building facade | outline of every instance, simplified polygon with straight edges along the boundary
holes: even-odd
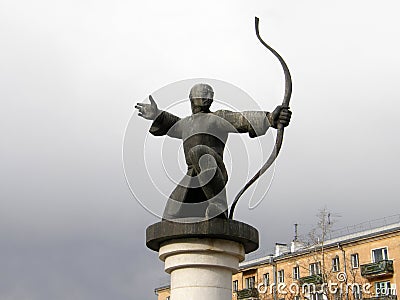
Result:
[[[274,254],[241,263],[239,272],[232,276],[232,300],[264,300],[357,300],[362,299],[397,300],[396,287],[400,278],[398,274],[400,270],[400,223],[393,224],[384,226],[338,237],[310,246],[305,246],[296,240],[289,245],[283,244],[276,244]],[[169,286],[164,286],[155,290],[159,300],[169,300]]]

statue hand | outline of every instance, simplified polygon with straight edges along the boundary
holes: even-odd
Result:
[[[156,103],[151,95],[149,95],[150,104],[141,103],[137,103],[135,106],[135,108],[139,111],[138,115],[144,118],[149,120],[153,120],[158,116],[160,112],[158,108]]]
[[[273,112],[268,114],[268,118],[273,128],[277,128],[279,123],[281,124],[285,127],[289,125],[291,117],[292,112],[286,107],[282,107],[284,106],[280,105],[275,108]]]

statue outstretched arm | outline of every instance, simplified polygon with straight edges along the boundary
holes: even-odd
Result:
[[[182,138],[182,131],[179,123],[177,122],[181,119],[180,118],[168,112],[164,111],[160,111],[159,115],[156,118],[153,122],[149,130],[150,133],[156,136],[168,135],[169,136],[175,138]]]
[[[250,137],[255,137],[260,136],[265,134],[268,129],[271,125],[269,121],[267,116],[269,112],[259,111],[251,111],[235,112],[227,110],[220,110],[215,112],[216,115],[222,119],[220,123],[224,128],[227,131],[231,133],[248,133]]]
[[[150,104],[144,103],[137,103],[134,107],[138,110],[138,114],[139,116],[149,120],[155,120],[158,115],[159,115],[161,111],[159,110],[157,105],[152,96],[150,94],[149,96]]]
[[[172,114],[165,111],[160,110],[157,105],[155,101],[151,95],[149,95],[150,104],[142,103],[138,103],[134,106],[139,111],[138,115],[144,118],[150,120],[154,120],[149,131],[156,136],[161,136],[166,134],[169,136],[176,138],[181,138],[182,134],[177,123],[180,119],[180,118]]]
[[[234,132],[241,133],[248,133],[251,138],[261,136],[265,134],[269,127],[277,128],[278,124],[281,123],[285,126],[289,125],[291,113],[290,110],[286,109],[281,106],[277,106],[273,112],[259,111],[250,111],[236,112],[225,110],[219,110],[214,113],[219,117],[220,117],[226,121],[228,131],[234,133]]]

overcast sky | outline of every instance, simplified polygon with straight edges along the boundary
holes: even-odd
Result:
[[[159,219],[142,207],[132,195],[125,181],[122,160],[123,137],[128,123],[138,128],[135,135],[139,140],[131,159],[143,162],[143,142],[150,124],[133,113],[135,103],[154,93],[160,108],[166,108],[172,100],[166,96],[171,90],[162,88],[174,82],[194,78],[208,78],[229,83],[243,91],[263,110],[271,110],[281,102],[284,87],[282,70],[278,62],[255,38],[254,16],[259,16],[261,34],[287,61],[293,77],[292,123],[285,133],[285,139],[270,192],[256,210],[247,209],[248,196],[243,198],[236,211],[236,218],[259,228],[262,249],[269,249],[277,242],[291,242],[294,223],[299,223],[300,233],[305,234],[316,220],[315,216],[319,208],[326,206],[340,216],[336,226],[340,227],[399,213],[398,178],[400,145],[399,132],[400,25],[398,1],[337,0],[275,1],[138,1],[40,0],[34,1],[0,0],[0,134],[1,175],[0,188],[0,300],[156,299],[154,288],[167,282],[156,254],[145,248],[145,228]],[[255,171],[262,161],[257,149],[262,148],[268,154],[273,138],[268,134],[256,141],[247,137],[231,139],[227,146],[231,150],[226,157],[234,184],[229,185],[231,199],[244,183],[234,150],[250,144],[246,156],[257,163],[248,168]],[[131,186],[150,189],[145,202],[158,201],[162,206],[165,201],[146,180],[148,174],[143,172],[143,182],[136,180]],[[159,146],[162,140],[149,136],[147,158],[160,153]],[[166,174],[160,174],[155,180],[167,195],[174,186],[164,182]],[[162,154],[178,162],[177,153],[166,146]],[[270,173],[257,186],[260,191],[269,184]],[[224,90],[215,88],[216,97],[224,102]],[[244,99],[242,107],[254,105]],[[186,93],[181,85],[179,92]]]

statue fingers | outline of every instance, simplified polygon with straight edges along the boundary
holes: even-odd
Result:
[[[289,111],[285,110],[282,110],[280,113],[280,115],[285,115],[285,116],[290,114]]]
[[[275,120],[277,120],[277,117],[278,119],[282,111],[282,105],[280,105],[276,106],[276,107],[272,113],[272,118]]]
[[[155,101],[151,95],[149,95],[149,99],[152,106],[157,106],[156,102]]]
[[[144,108],[144,107],[139,106],[135,106],[136,109],[141,113],[143,113],[145,109]]]
[[[290,118],[279,118],[279,123],[283,125],[284,126],[288,126],[290,122]]]
[[[290,118],[292,113],[289,111],[283,111],[281,112],[279,117],[282,118],[282,117],[285,118]]]
[[[279,117],[279,121],[290,121],[291,116],[290,114],[286,115],[281,114]]]

